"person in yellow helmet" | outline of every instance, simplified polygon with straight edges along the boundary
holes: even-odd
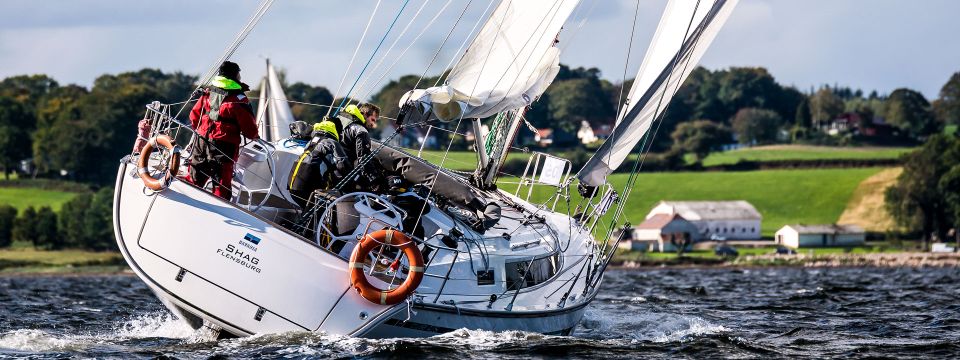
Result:
[[[342,131],[340,141],[346,153],[354,167],[358,167],[371,152],[371,143],[369,129],[376,129],[380,112],[380,108],[372,104],[362,104],[358,105],[349,105],[340,111],[337,117],[339,127]],[[370,159],[362,168],[357,178],[353,179],[353,187],[363,191],[376,191],[382,184],[381,170],[375,159]]]
[[[303,153],[291,170],[290,181],[288,188],[293,198],[304,209],[311,195],[315,190],[327,190],[337,185],[343,177],[352,169],[352,165],[339,142],[340,136],[335,123],[325,120],[313,125],[313,137],[305,148]]]

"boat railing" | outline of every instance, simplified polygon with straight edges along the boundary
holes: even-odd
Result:
[[[529,202],[534,193],[534,188],[539,187],[546,187],[554,189],[555,195],[545,201],[542,205],[554,210],[559,200],[562,198],[569,201],[569,195],[563,189],[567,183],[572,169],[572,164],[569,160],[545,153],[539,152],[533,152],[528,161],[523,173],[518,182],[514,195],[520,197]],[[525,191],[525,195],[521,194]]]
[[[147,123],[145,127],[141,126],[137,136],[138,140],[147,141],[161,135],[169,136],[179,144],[186,144],[183,148],[181,168],[182,171],[194,154],[192,145],[199,137],[190,124],[174,117],[172,110],[175,104],[163,104],[158,101],[154,101],[146,105],[146,112],[144,119]],[[252,172],[241,173],[238,167],[234,166],[234,178],[239,179],[243,176],[260,178],[261,182],[269,184],[269,188],[255,189],[248,188],[245,184],[250,182],[234,181],[231,187],[235,187],[237,196],[230,200],[235,203],[242,197],[240,193],[245,193],[247,199],[252,200],[246,206],[248,210],[256,212],[267,202],[270,196],[264,195],[259,203],[252,203],[253,194],[258,193],[269,194],[276,184],[276,168],[273,153],[276,149],[274,145],[268,142],[260,140],[256,140],[243,145],[248,151],[247,155],[258,157],[266,161],[270,170],[268,178]],[[236,162],[232,156],[224,153],[216,147],[210,147],[221,154],[223,159]],[[170,155],[162,153],[154,155],[161,159],[161,164],[167,164],[165,157]],[[208,176],[211,182],[216,182],[216,177]]]

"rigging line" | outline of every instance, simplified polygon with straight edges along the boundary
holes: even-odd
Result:
[[[355,87],[377,53],[403,12],[410,0],[405,0],[402,6],[374,50],[361,70],[353,84],[344,96],[340,104],[333,114],[335,116],[338,114],[340,109],[344,106]]]
[[[500,2],[497,7],[486,21],[482,20],[486,17],[491,6],[494,2],[490,1],[482,14],[478,20],[473,26],[467,36],[458,48],[453,54],[453,56],[447,65],[444,71],[449,70],[452,72],[459,64],[463,57],[461,52],[467,44],[470,44],[479,36],[478,27],[481,23],[485,23],[492,20],[492,14],[505,3]],[[442,73],[438,77],[433,86],[436,87],[443,79],[444,83],[449,75],[449,73]]]
[[[441,51],[454,32],[458,25],[462,19],[465,13],[470,6],[474,0],[470,0],[463,9],[457,19],[450,31],[447,34],[434,54],[426,67],[419,77],[413,88],[414,90],[418,87],[420,83],[434,63],[438,57]],[[489,3],[488,6],[489,9]]]
[[[561,52],[565,52],[575,38],[580,34],[580,30],[585,27],[593,13],[597,5],[601,1],[597,0],[594,0],[590,8],[587,13],[578,23],[577,28],[573,30],[570,37],[567,41],[567,44],[561,48]]]
[[[652,144],[652,138],[659,130],[662,121],[659,121],[651,137],[647,137],[639,150],[639,157],[635,164],[627,183],[624,185],[625,200],[618,208],[615,214],[615,220],[619,220],[619,217],[622,215],[624,206],[638,178],[639,171],[645,160],[647,151]],[[710,14],[706,14],[702,22],[698,26],[700,31],[689,50],[691,51],[699,41],[702,31],[711,19]],[[687,40],[687,36],[690,36],[690,31],[701,1],[698,0],[696,4],[683,39],[684,44]],[[678,83],[674,92],[674,96],[679,89],[683,72],[685,72],[691,58],[691,53],[684,55],[687,58],[682,69],[681,76],[677,79]],[[668,87],[664,87],[664,95],[658,99],[658,104],[655,110],[653,119],[656,120],[660,115],[662,102]],[[681,44],[681,49],[675,56],[670,76],[667,77],[667,84],[669,84],[669,80],[672,75],[677,63],[680,59],[683,48],[683,44]],[[716,8],[717,4],[722,7],[726,0],[719,0],[714,6]],[[646,144],[647,150],[642,149]]]
[[[537,27],[541,36],[546,30],[543,25],[547,18],[554,19],[559,11],[562,1],[560,1],[555,3],[551,9],[554,11],[552,15],[548,14],[543,17],[538,24]],[[521,54],[532,41],[538,32],[534,31],[527,39],[510,62],[510,68],[519,60]],[[508,93],[513,90],[514,84],[515,86],[520,76],[516,76],[504,96],[494,104],[496,106],[503,102],[506,98]],[[495,89],[503,80],[510,70],[509,66],[500,76],[497,81],[493,86]],[[521,68],[519,69],[518,73],[525,69],[530,62],[532,57],[528,57]],[[547,53],[541,55],[540,62],[546,54]],[[474,96],[475,89],[469,96]],[[481,69],[482,74],[483,69]]]
[[[530,44],[537,32],[533,32],[527,40],[511,62],[511,66],[519,59],[520,53]],[[541,27],[548,16],[553,20],[559,12],[559,7],[562,2],[563,1],[555,3],[556,7],[552,16],[547,14],[538,25],[538,29]],[[514,79],[507,91],[501,99],[497,101],[496,106],[503,102],[506,98],[508,93],[513,90],[514,87],[517,83],[519,76],[514,78]],[[518,72],[520,72],[525,69],[530,63],[532,57],[528,57]],[[509,69],[503,73],[495,84],[494,87],[495,89],[506,76]],[[547,53],[545,52],[540,58],[537,64],[542,62]],[[546,30],[545,28],[540,31],[541,37]]]
[[[405,55],[410,48],[416,43],[429,28],[444,12],[452,2],[452,0],[447,0],[447,1],[440,10],[427,24],[421,31],[400,54],[399,56],[395,57],[393,62],[372,85],[370,89],[366,89],[362,96],[358,98],[366,98],[382,83],[384,79],[394,68]],[[361,88],[365,88],[362,85]]]
[[[368,76],[364,77],[362,82],[359,85],[356,92],[359,94],[363,94],[369,91],[366,88],[368,82],[372,78],[374,73],[378,71],[385,60],[391,53],[398,43],[404,36],[420,15],[425,7],[430,3],[430,0],[425,0],[417,10],[384,53],[380,56],[378,61],[370,70]],[[399,55],[401,56],[394,57],[394,66],[402,58],[403,54]],[[381,75],[380,79],[387,75],[392,66]],[[406,49],[409,49],[417,39],[410,42]],[[420,35],[430,26],[429,22],[421,32]],[[358,96],[358,98],[366,98],[366,95],[362,96]]]
[[[377,13],[382,0],[378,0],[359,40],[356,45],[355,49],[346,69],[335,92],[326,116],[329,117],[337,97],[338,97],[344,82],[352,67],[360,48]]]
[[[202,77],[198,79],[198,84],[193,91],[174,116],[175,119],[181,114],[189,102],[193,100],[196,91],[206,85],[212,79],[214,74],[222,63],[222,62],[231,57],[239,46],[260,20],[262,17],[272,5],[275,0],[263,0],[245,25],[235,37],[217,60]]]
[[[616,104],[617,109],[615,121],[614,125],[616,125],[620,113],[622,113],[627,106],[623,101],[623,94],[626,87],[626,78],[632,53],[632,47],[634,40],[637,21],[639,13],[640,0],[637,0],[635,8],[635,13],[631,29],[630,38],[628,45],[628,49],[625,61],[621,84],[621,88],[618,95],[618,100]],[[607,157],[608,164],[612,156],[612,152],[610,152]]]

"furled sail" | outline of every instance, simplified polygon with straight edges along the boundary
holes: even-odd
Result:
[[[654,121],[661,116],[679,87],[696,66],[704,53],[731,13],[738,0],[671,0],[668,4],[628,96],[626,105],[617,118],[617,125],[609,138],[579,172],[577,176],[581,184],[596,187],[606,182],[606,177],[622,164],[639,141],[644,138]]]
[[[444,86],[412,90],[401,99],[400,106],[412,100],[424,114],[432,111],[434,115],[443,120],[459,118],[485,118],[501,112],[525,107],[543,93],[559,71],[559,49],[554,46],[562,26],[577,5],[580,0],[505,0],[498,5],[458,63],[451,71]]]
[[[282,87],[280,80],[273,66],[268,59],[267,64],[267,73],[261,82],[258,106],[257,120],[260,136],[264,141],[273,142],[290,137],[289,125],[295,120]]]

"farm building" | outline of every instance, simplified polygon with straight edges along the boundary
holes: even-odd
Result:
[[[649,212],[646,218],[650,219],[657,215],[662,214],[672,215],[677,214],[697,227],[699,231],[699,238],[706,239],[726,239],[749,240],[759,239],[761,235],[761,224],[762,216],[749,202],[741,201],[662,201]]]
[[[829,224],[825,225],[786,225],[775,233],[775,242],[780,245],[793,248],[824,247],[838,247],[857,246],[864,245],[865,241],[865,234],[864,229],[856,225],[840,225]]]
[[[698,228],[678,214],[657,214],[631,229],[631,233],[621,242],[620,247],[631,250],[646,251],[673,252],[677,250],[677,244],[685,244],[689,248],[693,243],[701,239]]]

